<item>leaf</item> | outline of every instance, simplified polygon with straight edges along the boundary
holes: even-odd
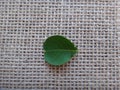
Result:
[[[43,45],[43,47],[45,51],[45,56],[44,54],[45,60],[45,61],[52,65],[61,65],[69,61],[74,55],[77,51],[77,49],[71,41],[62,36],[56,35],[54,36],[50,36],[52,37],[47,38]]]

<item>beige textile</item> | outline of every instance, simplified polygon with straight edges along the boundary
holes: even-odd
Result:
[[[120,39],[119,26],[120,6],[119,0],[0,0],[0,90],[120,90],[120,57]],[[58,67],[52,66],[46,63],[44,59],[43,43],[47,37],[51,36],[54,35],[61,35],[66,37],[72,41],[78,47],[79,51],[74,58],[64,65]]]

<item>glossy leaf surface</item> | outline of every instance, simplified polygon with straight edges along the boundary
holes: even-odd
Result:
[[[77,51],[77,49],[71,41],[62,36],[56,35],[54,36],[48,37],[44,43],[43,47],[45,51],[45,56],[44,54],[45,60],[45,61],[52,65],[61,65],[69,61],[74,55]]]

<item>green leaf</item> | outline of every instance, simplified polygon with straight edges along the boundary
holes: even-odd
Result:
[[[45,56],[44,54],[45,60],[45,61],[52,65],[61,65],[69,61],[74,55],[77,51],[77,49],[71,41],[62,36],[56,35],[54,36],[52,36],[46,39],[46,41],[44,43],[43,47],[45,51]]]

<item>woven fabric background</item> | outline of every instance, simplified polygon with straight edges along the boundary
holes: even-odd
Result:
[[[118,8],[117,4],[120,0],[0,0],[0,90],[38,90],[97,90],[120,90],[120,73],[119,46],[118,31],[119,31],[117,22]],[[61,35],[66,37],[72,41],[78,47],[79,51],[75,57],[69,62],[64,65],[58,67],[52,66],[46,63],[44,59],[43,43],[47,37],[51,36],[53,35]]]

